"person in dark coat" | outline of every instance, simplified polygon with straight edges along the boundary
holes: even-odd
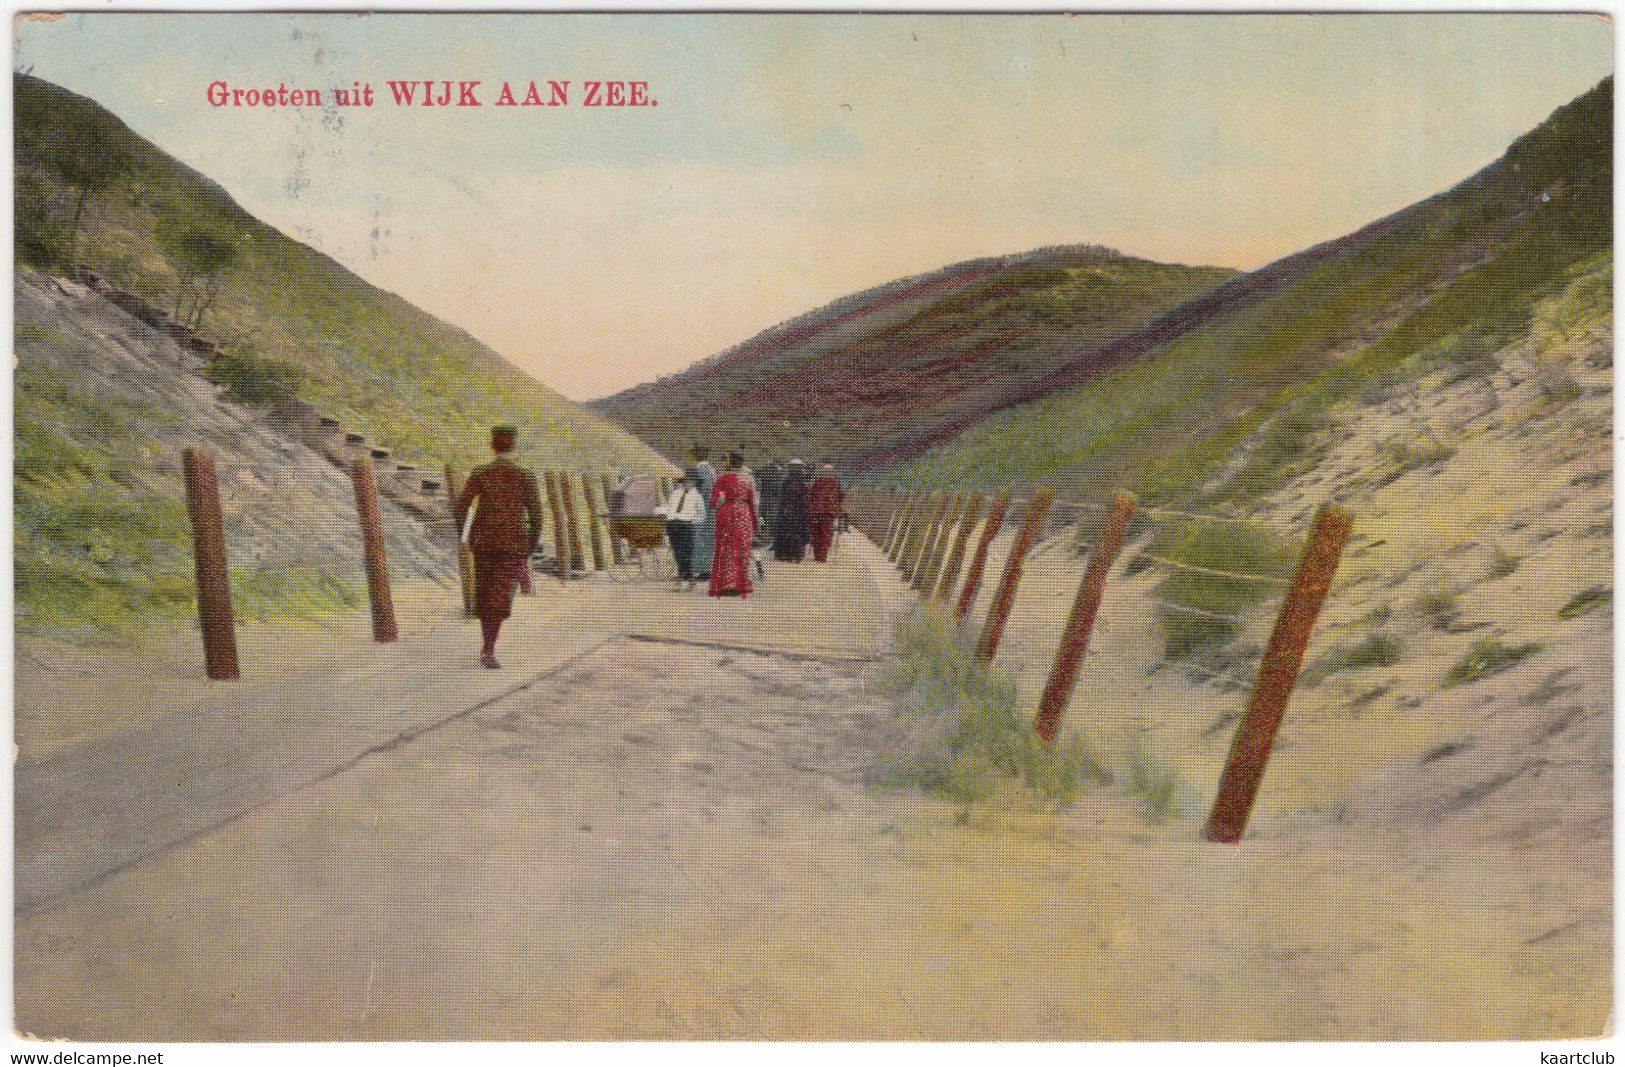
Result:
[[[838,519],[842,512],[844,496],[831,462],[826,459],[821,465],[818,476],[810,484],[807,495],[811,542],[815,560],[820,563],[827,562]]]
[[[536,476],[516,464],[512,457],[518,432],[514,426],[498,426],[491,431],[493,461],[472,471],[457,501],[456,515],[459,529],[468,528],[467,542],[475,561],[476,613],[480,619],[483,643],[479,663],[490,670],[500,667],[493,652],[502,623],[510,616],[514,586],[524,580],[529,558],[537,544],[543,520]],[[471,507],[475,511],[471,525],[467,520]]]
[[[806,498],[808,468],[804,462],[798,459],[790,462],[781,491],[777,521],[775,525],[774,554],[776,559],[786,562],[799,562],[803,559],[810,535],[810,524]]]
[[[772,459],[757,475],[759,503],[759,513],[761,521],[758,537],[759,542],[764,545],[773,543],[781,493],[786,474],[786,467],[776,459]]]

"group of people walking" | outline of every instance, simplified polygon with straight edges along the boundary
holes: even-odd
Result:
[[[691,587],[701,579],[708,579],[711,596],[747,596],[752,590],[754,548],[771,546],[775,560],[801,563],[810,544],[817,562],[826,562],[845,498],[831,463],[825,460],[815,478],[805,462],[796,458],[786,465],[773,460],[758,474],[745,465],[742,452],[729,452],[720,476],[709,461],[710,449],[698,444],[689,451],[692,465],[686,468],[662,509],[679,579]],[[758,576],[763,572],[759,562],[754,566]]]
[[[690,586],[708,577],[710,596],[747,596],[753,589],[754,547],[771,545],[776,560],[801,563],[810,544],[816,561],[826,562],[845,498],[830,461],[823,462],[816,478],[799,458],[786,465],[773,461],[758,476],[745,465],[742,452],[730,452],[720,475],[709,462],[710,449],[698,444],[691,451],[692,462],[660,509],[680,578]],[[515,587],[529,582],[528,566],[544,524],[537,478],[512,460],[518,432],[514,426],[497,426],[490,435],[493,461],[474,470],[456,500],[456,519],[474,561],[476,609],[482,628],[481,666],[496,669],[495,645],[503,622],[510,616]]]

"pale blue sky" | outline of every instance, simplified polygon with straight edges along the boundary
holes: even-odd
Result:
[[[571,397],[591,397],[670,371],[841,294],[955,260],[1063,242],[1098,242],[1159,260],[1254,267],[1439,191],[1497,157],[1511,140],[1612,71],[1612,28],[1595,16],[967,16],[151,15],[90,13],[16,26],[16,65],[103,102],[147,138],[216,179],[255,214],[473,333]],[[478,78],[489,103],[499,82],[535,78],[647,79],[660,107],[638,110],[213,110],[204,101],[207,84],[332,86],[394,78]]]

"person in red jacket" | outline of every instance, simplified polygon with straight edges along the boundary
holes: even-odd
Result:
[[[512,426],[497,426],[490,435],[494,460],[472,472],[459,496],[456,513],[459,530],[468,527],[468,545],[475,561],[476,612],[480,618],[483,642],[479,663],[490,670],[501,667],[493,653],[502,622],[510,616],[514,585],[523,581],[528,561],[537,544],[543,519],[536,476],[512,461],[518,431]],[[472,525],[466,520],[471,507],[475,509]]]
[[[811,530],[811,539],[815,560],[819,562],[826,562],[838,519],[842,512],[844,495],[835,474],[832,463],[827,459],[821,464],[819,473],[807,490],[807,507]]]

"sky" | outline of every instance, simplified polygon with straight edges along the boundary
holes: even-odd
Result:
[[[99,101],[157,145],[216,180],[254,215],[472,334],[571,399],[595,398],[679,369],[835,297],[960,260],[1064,243],[1102,244],[1158,261],[1254,268],[1445,189],[1498,157],[1513,139],[1612,72],[1612,26],[1595,15],[556,15],[297,14],[69,14],[50,22],[16,21],[14,65]],[[394,107],[386,81],[477,80],[481,108]],[[233,88],[302,87],[321,91],[322,107],[211,107],[207,92],[219,80]],[[523,91],[531,79],[571,81],[570,107],[493,107],[504,80]],[[586,81],[646,81],[654,107],[583,108]],[[375,106],[337,108],[332,89],[372,84]]]

